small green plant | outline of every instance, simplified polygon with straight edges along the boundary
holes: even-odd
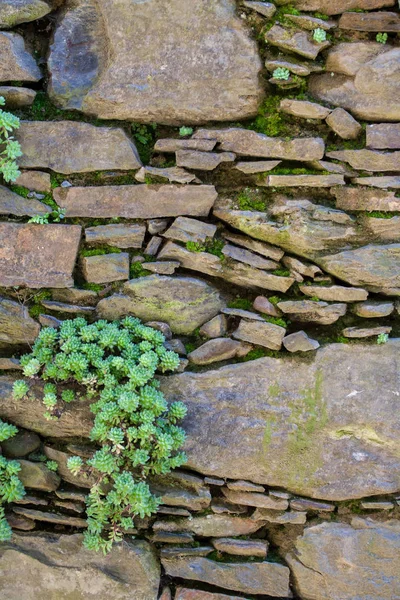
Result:
[[[155,512],[160,502],[151,492],[146,480],[150,474],[164,474],[186,462],[186,456],[180,449],[185,439],[185,433],[177,424],[186,415],[186,408],[182,402],[174,402],[168,405],[159,387],[155,374],[176,370],[179,364],[179,355],[164,348],[165,338],[161,332],[143,325],[138,318],[127,317],[121,321],[109,322],[104,320],[88,325],[84,318],[63,321],[59,329],[43,328],[35,342],[31,353],[20,358],[24,376],[45,381],[43,401],[46,419],[57,419],[62,414],[64,403],[73,401],[71,390],[81,397],[92,398],[96,401],[90,406],[95,418],[90,438],[101,446],[90,459],[85,461],[78,456],[70,457],[68,467],[74,475],[96,474],[96,480],[87,499],[88,528],[84,535],[84,544],[89,549],[109,553],[114,542],[120,541],[134,526],[133,517],[137,515],[143,518]],[[14,384],[14,398],[21,399],[26,393],[25,381],[19,381]]]
[[[289,69],[282,67],[277,67],[273,72],[273,77],[274,79],[287,81],[290,77],[290,73]]]
[[[141,262],[137,261],[131,263],[130,272],[130,277],[133,279],[137,278],[144,277],[151,274],[151,272],[145,268]]]
[[[197,253],[204,252],[217,256],[220,258],[224,259],[225,257],[222,251],[225,243],[222,239],[214,238],[214,239],[208,237],[204,243],[192,241],[188,241],[185,245],[187,250]]]
[[[288,325],[288,323],[282,318],[266,316],[263,318],[268,322],[276,325],[286,329]]]
[[[48,460],[50,461],[46,461],[46,465],[49,470],[55,472],[58,470],[58,463],[55,461]]]
[[[21,469],[19,461],[9,460],[0,454],[0,542],[7,541],[11,538],[12,530],[5,517],[5,513],[3,505],[7,502],[14,502],[22,499],[25,494],[24,486],[18,477],[18,473]],[[17,433],[18,429],[13,425],[8,424],[0,419],[0,443],[12,437]]]
[[[207,251],[206,250],[206,246],[200,242],[191,241],[187,241],[189,242],[186,242],[186,249],[192,252],[198,253]]]
[[[265,200],[259,195],[259,189],[245,188],[237,195],[236,202],[240,210],[249,211],[259,211],[264,212],[266,209]]]
[[[324,29],[320,28],[316,28],[313,32],[313,40],[317,42],[318,43],[322,43],[326,41],[327,37],[326,32]]]
[[[36,215],[29,219],[28,223],[32,223],[44,225],[50,223],[48,222],[58,223],[65,218],[65,208],[57,208],[50,212],[42,215]]]
[[[16,159],[22,155],[21,147],[19,143],[11,134],[12,132],[20,127],[20,119],[11,113],[4,111],[0,108],[0,173],[6,182],[13,182],[21,175],[16,162]],[[0,106],[5,106],[5,100],[3,96],[0,96]]]
[[[386,44],[386,43],[388,39],[388,34],[386,33],[378,33],[376,36],[376,41],[382,44]]]
[[[183,137],[188,136],[193,134],[193,128],[184,126],[182,126],[179,130],[179,135]]]
[[[386,344],[389,339],[389,335],[385,333],[382,333],[378,335],[377,340],[377,344]]]
[[[235,299],[227,303],[228,308],[240,309],[245,310],[253,310],[253,304],[251,300],[244,298],[235,298]]]

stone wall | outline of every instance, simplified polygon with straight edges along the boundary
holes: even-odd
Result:
[[[22,501],[7,505],[7,518],[15,533],[11,541],[0,545],[0,598],[6,600],[104,600],[241,600],[294,597],[303,600],[386,600],[400,598],[400,409],[400,13],[396,0],[301,0],[268,2],[248,0],[5,0],[0,4],[0,95],[6,98],[6,109],[20,117],[21,175],[14,184],[0,184],[0,418],[19,426],[19,434],[0,445],[4,456],[18,458],[27,494]],[[66,405],[56,421],[44,419],[41,382],[35,382],[35,398],[14,401],[11,386],[21,375],[20,355],[29,350],[42,327],[58,327],[63,318],[117,319],[131,313],[164,333],[167,345],[181,356],[178,373],[159,378],[167,400],[183,400],[188,406],[185,468],[151,479],[151,490],[163,500],[155,517],[135,520],[135,530],[105,558],[82,548],[81,539],[85,526],[85,498],[92,481],[71,474],[65,465],[70,455],[90,456],[95,448],[89,438],[92,422],[89,399]],[[57,474],[46,467],[46,459],[58,463]]]

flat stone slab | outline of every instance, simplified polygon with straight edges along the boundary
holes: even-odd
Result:
[[[374,177],[361,177],[352,179],[352,183],[360,185],[364,185],[383,189],[392,188],[396,189],[400,188],[400,177],[392,176],[380,176]]]
[[[31,106],[35,99],[36,95],[36,91],[28,88],[23,87],[9,86],[0,86],[0,96],[4,96],[7,108],[18,108],[22,107]]]
[[[317,11],[327,15],[333,15],[342,13],[353,9],[372,10],[392,6],[395,4],[395,0],[335,0],[334,3],[329,0],[294,0],[294,5],[298,10],[313,11]]]
[[[235,164],[234,168],[245,174],[251,174],[267,172],[273,169],[282,162],[279,160],[271,160],[269,161],[259,161],[239,162]]]
[[[211,540],[215,549],[221,552],[224,552],[231,555],[246,556],[255,556],[265,558],[267,554],[268,546],[267,542],[252,540],[243,540],[232,538],[215,538]]]
[[[284,336],[286,332],[285,328],[279,326],[268,322],[253,321],[241,320],[238,328],[234,331],[233,336],[237,339],[274,350],[280,350]]]
[[[348,150],[328,152],[326,156],[330,158],[343,161],[348,163],[355,169],[374,172],[391,171],[400,171],[400,151],[388,153],[365,149],[361,150]]]
[[[88,217],[107,218],[120,217],[134,219],[144,219],[179,216],[200,216],[204,217],[208,215],[217,197],[217,193],[214,186],[210,185],[205,186],[155,185],[142,185],[83,187],[58,188],[54,189],[54,197],[59,206],[66,208],[66,217]]]
[[[365,13],[347,12],[342,15],[339,21],[339,28],[358,31],[377,32],[400,32],[400,17],[398,13],[383,11],[379,12]]]
[[[309,300],[302,300],[296,301],[289,300],[280,302],[277,305],[280,310],[285,314],[290,315],[290,319],[295,321],[317,323],[323,325],[330,325],[336,322],[340,317],[344,316],[347,310],[346,304],[343,303],[329,304],[325,302]]]
[[[68,225],[50,224],[44,225],[3,222],[0,226],[0,285],[5,287],[16,286],[24,286],[35,288],[53,287],[58,288],[73,287],[74,283],[72,275],[74,269],[81,236],[81,227],[76,225]]]
[[[326,41],[321,43],[316,42],[306,31],[299,30],[287,29],[279,24],[275,24],[265,35],[265,40],[267,43],[287,51],[292,52],[309,59],[315,59],[318,55],[320,51],[330,46],[330,42]]]
[[[199,183],[199,181],[195,174],[191,173],[180,167],[155,168],[157,167],[146,166],[141,168],[135,175],[135,179],[141,183],[148,183],[148,179],[154,183],[169,181],[171,183],[176,183],[187,184],[193,182]]]
[[[379,124],[366,125],[366,144],[368,148],[379,149],[400,149],[400,123],[383,123]]]
[[[105,283],[130,279],[129,278],[129,253],[113,253],[103,255],[83,257],[81,259],[81,266],[83,275],[86,281],[90,283]]]
[[[43,17],[51,11],[51,6],[46,2],[42,0],[2,0],[0,8],[0,29],[9,29],[19,24],[32,21]]]
[[[325,119],[331,112],[332,110],[321,105],[312,102],[306,101],[288,99],[284,98],[280,103],[279,109],[283,112],[297,117],[321,120]]]
[[[146,231],[146,227],[144,225],[136,224],[122,225],[124,224],[112,224],[106,225],[85,228],[85,237],[87,245],[92,246],[104,244],[120,248],[141,248],[143,244]]]
[[[52,210],[49,206],[33,198],[27,198],[23,197],[0,185],[0,214],[3,215],[26,216],[43,215]]]
[[[46,168],[63,174],[78,173],[105,170],[124,170],[137,169],[142,166],[135,146],[122,129],[107,127],[96,127],[87,123],[71,121],[23,121],[15,137],[20,142],[23,155],[18,161],[19,165],[26,168]]]
[[[157,1],[125,0],[115,3],[105,0],[95,1],[79,2],[65,12],[58,24],[50,50],[49,67],[51,73],[50,94],[57,104],[65,108],[73,108],[104,119],[115,119],[149,123],[154,122],[175,125],[213,121],[236,121],[256,115],[263,93],[259,75],[261,64],[256,44],[250,37],[244,24],[235,14],[236,5],[234,0],[227,0],[223,4],[202,0],[190,5],[186,0],[171,0],[167,12],[161,10]],[[75,40],[79,34],[83,42],[77,45]],[[159,44],[160,39],[165,40],[165,44]]]
[[[12,33],[0,32],[0,81],[8,82],[12,81],[37,82],[43,77],[40,70],[31,54],[25,48],[24,38],[20,34]]]
[[[304,331],[298,331],[287,336],[283,340],[283,344],[286,349],[290,352],[304,352],[313,351],[319,348],[320,345],[318,341],[309,338]]]
[[[242,349],[242,344],[238,341],[233,340],[229,338],[216,338],[206,342],[192,352],[188,354],[189,361],[197,365],[205,365],[220,361],[231,359],[239,355]],[[248,351],[252,348],[249,345]]]
[[[341,186],[345,185],[345,181],[343,175],[335,174],[330,175],[267,175],[263,183],[258,185],[264,185],[268,187],[320,187],[324,188],[336,186]]]
[[[333,110],[326,118],[326,122],[329,126],[337,135],[343,139],[355,139],[362,133],[362,126],[352,117],[350,113],[339,107]]]
[[[191,532],[201,537],[216,537],[249,535],[261,529],[262,524],[256,522],[250,518],[227,515],[222,515],[215,514],[204,516],[194,516],[190,518],[182,518],[168,521],[162,520],[155,522],[153,527],[154,531],[183,532]]]
[[[343,329],[342,335],[349,338],[365,338],[377,336],[384,334],[389,335],[392,329],[391,327],[380,326],[382,327],[361,328],[355,327],[351,327]]]
[[[251,0],[245,0],[243,3],[244,6],[257,12],[262,15],[268,19],[272,18],[276,11],[276,6],[273,4],[268,2]]]
[[[367,299],[369,293],[365,290],[360,288],[353,288],[335,285],[331,286],[305,285],[300,285],[299,288],[302,293],[308,296],[317,297],[322,301],[341,302],[352,302],[363,301]]]
[[[344,187],[335,189],[331,192],[336,199],[336,206],[340,209],[354,211],[378,211],[389,212],[400,211],[400,198],[396,197],[395,192],[391,191],[386,191],[379,189],[369,189],[365,187]],[[365,178],[358,178],[361,181]]]
[[[217,231],[217,227],[212,224],[203,222],[198,220],[185,217],[178,217],[166,231],[162,235],[167,238],[183,242],[185,243],[189,241],[198,242],[205,242],[207,238],[212,239]]]
[[[365,318],[379,318],[389,316],[394,310],[394,302],[368,301],[366,302],[358,303],[353,307],[353,311],[357,316]]]
[[[15,301],[5,298],[0,298],[0,346],[9,345],[32,345],[40,330],[40,326],[29,314],[27,307]]]
[[[233,162],[237,156],[231,152],[223,152],[219,153],[215,152],[204,152],[193,150],[178,150],[176,153],[176,163],[178,167],[184,167],[195,170],[199,170],[210,171],[216,169],[220,164],[225,163]]]

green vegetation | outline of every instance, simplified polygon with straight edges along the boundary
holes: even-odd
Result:
[[[327,37],[326,31],[324,29],[320,28],[316,28],[313,32],[313,40],[317,42],[318,43],[322,43],[326,41]]]
[[[142,263],[138,261],[136,261],[131,263],[130,270],[130,277],[133,279],[146,276],[151,274],[150,270],[146,270]]]
[[[27,377],[45,380],[43,402],[46,408],[45,417],[55,421],[62,413],[66,401],[72,401],[72,394],[65,395],[66,390],[78,391],[78,397],[95,398],[91,408],[95,418],[90,438],[102,447],[87,462],[78,456],[69,457],[68,466],[73,474],[96,474],[96,482],[91,488],[87,501],[88,528],[84,535],[84,545],[89,549],[109,553],[114,542],[121,541],[124,534],[134,528],[133,517],[137,515],[143,518],[156,512],[160,500],[153,496],[147,483],[147,476],[154,474],[164,474],[185,463],[186,457],[180,449],[185,439],[185,433],[177,424],[186,415],[186,407],[180,401],[168,405],[159,388],[156,373],[176,370],[179,364],[179,355],[164,348],[165,338],[161,332],[143,325],[138,318],[127,317],[121,321],[111,322],[100,320],[89,326],[83,318],[63,321],[59,329],[43,328],[35,342],[31,353],[21,357],[22,372]],[[14,499],[24,493],[15,472],[19,469],[14,465],[10,469],[5,462],[4,476],[7,487],[2,500]],[[26,382],[21,380],[14,383],[14,398],[20,400],[26,397]],[[15,433],[15,428],[3,424],[3,440]]]
[[[265,357],[280,358],[281,356],[280,352],[266,349],[266,348],[259,347],[252,350],[244,357],[240,359],[240,362],[246,362],[257,359]]]
[[[65,209],[57,207],[54,210],[43,215],[36,215],[29,219],[28,223],[44,224],[48,224],[49,222],[58,223],[65,218]]]
[[[264,317],[265,321],[269,322],[269,323],[277,325],[286,329],[288,325],[288,323],[282,318],[266,316]]]
[[[279,276],[285,277],[289,277],[290,275],[290,271],[287,269],[281,268],[279,269],[274,269],[276,270],[272,271],[272,274]]]
[[[281,300],[283,299],[278,296],[272,296],[267,299],[275,306],[280,302],[283,301]]]
[[[13,460],[9,460],[0,454],[0,542],[7,541],[11,538],[12,532],[11,528],[6,519],[3,505],[7,502],[14,502],[22,499],[25,494],[24,488],[18,477],[18,473],[21,469],[20,462]],[[0,442],[7,440],[14,436],[19,430],[13,425],[8,424],[0,419]],[[22,389],[20,385],[19,391],[17,388],[17,392],[21,393]]]
[[[376,36],[376,41],[382,44],[386,44],[386,43],[388,39],[388,34],[386,33],[378,33]]]
[[[376,211],[370,211],[365,214],[369,217],[383,219],[390,219],[394,217],[396,215],[395,214],[390,212]]]
[[[86,290],[93,291],[98,293],[99,292],[103,289],[104,286],[102,284],[98,284],[85,282],[82,287]]]
[[[120,248],[111,246],[102,246],[104,247],[94,248],[88,249],[86,248],[81,251],[81,256],[86,257],[102,255],[110,254],[114,253],[121,253],[122,251]]]
[[[290,77],[290,73],[289,69],[281,67],[277,67],[273,72],[273,78],[279,80],[283,80],[287,81]]]
[[[282,98],[278,95],[274,95],[266,98],[259,108],[257,117],[246,126],[248,128],[271,137],[286,136],[291,136],[290,128],[288,124],[288,120],[285,114],[280,112],[279,109],[280,102]]]
[[[16,161],[16,159],[22,155],[21,147],[18,141],[15,140],[11,134],[12,132],[20,127],[20,119],[11,113],[5,111],[0,108],[0,173],[6,182],[11,182],[16,180],[20,174]],[[5,100],[3,96],[0,96],[0,106],[5,106]]]
[[[46,461],[46,467],[51,471],[56,472],[58,469],[58,463],[55,461],[48,460],[50,461]]]
[[[149,164],[154,144],[155,136],[156,136],[157,124],[153,123],[149,125],[142,124],[136,123],[131,124],[131,130],[135,140],[138,152],[143,164]]]
[[[228,308],[231,308],[245,310],[253,310],[253,304],[251,300],[243,298],[237,298],[227,303]]]
[[[193,129],[192,127],[188,127],[182,126],[179,130],[179,135],[183,137],[188,136],[193,134]]]
[[[383,344],[387,343],[388,339],[389,339],[389,335],[385,333],[382,333],[378,335],[377,340],[377,344]]]
[[[259,189],[245,188],[237,195],[236,200],[237,205],[240,210],[257,211],[265,212],[266,208],[266,202],[260,194]]]
[[[185,244],[187,250],[198,253],[201,252],[206,252],[212,254],[221,258],[225,258],[224,253],[223,255],[222,250],[225,244],[223,240],[216,238],[212,239],[208,237],[204,243],[189,241]]]

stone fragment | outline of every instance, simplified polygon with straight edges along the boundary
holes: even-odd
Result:
[[[110,254],[82,257],[81,260],[81,266],[83,275],[86,281],[92,283],[104,283],[129,279],[129,253],[117,253],[115,254]]]
[[[212,538],[211,542],[215,549],[221,552],[224,552],[231,555],[248,556],[255,556],[265,558],[267,554],[268,546],[268,542],[265,542],[253,540],[247,540],[231,538]]]
[[[242,597],[233,596],[219,593],[206,592],[202,590],[198,590],[190,588],[184,588],[178,587],[176,593],[175,600],[242,600]],[[264,2],[259,2],[259,4],[264,4]]]
[[[156,256],[161,245],[163,241],[162,238],[161,238],[157,236],[153,236],[149,241],[145,247],[144,250],[144,254],[148,256]]]
[[[75,288],[67,288],[63,289],[52,289],[52,296],[53,300],[60,302],[67,303],[94,306],[97,302],[99,297],[97,293],[91,290],[86,290]]]
[[[204,483],[203,478],[197,476],[175,471],[169,474],[152,476],[149,482],[150,487],[153,493],[160,498],[163,504],[171,506],[178,506],[197,511],[207,509],[211,502],[211,495],[209,489]]]
[[[169,275],[174,274],[176,270],[180,265],[180,263],[176,261],[157,261],[145,263],[145,270],[161,275]]]
[[[185,346],[181,340],[179,339],[173,339],[165,342],[165,347],[169,350],[171,350],[179,354],[179,355],[186,356],[187,352],[186,351]]]
[[[386,11],[378,11],[380,12],[365,13],[347,12],[342,15],[339,21],[339,28],[358,31],[377,32],[400,32],[400,18],[398,13]]]
[[[391,218],[377,218],[366,216],[362,216],[359,220],[363,227],[370,232],[371,238],[369,239],[375,238],[377,242],[381,243],[396,242],[400,242],[400,216],[391,216]]]
[[[209,477],[205,477],[204,480],[205,483],[211,485],[219,486],[219,487],[224,485],[225,484],[225,480],[218,478]]]
[[[251,321],[241,320],[238,327],[232,334],[234,338],[270,349],[275,350],[280,350],[286,331],[283,327],[267,322],[263,323],[256,321]]]
[[[44,300],[40,303],[43,307],[51,311],[66,313],[69,313],[77,315],[91,315],[96,309],[93,307],[74,305],[53,301],[48,301]]]
[[[253,304],[253,308],[258,311],[269,316],[278,317],[282,315],[281,311],[265,297],[263,296],[257,296]]]
[[[286,98],[281,100],[279,108],[283,112],[298,117],[309,119],[314,119],[323,120],[331,113],[331,109],[315,103],[307,101],[288,99]]]
[[[194,135],[194,139],[216,139],[221,150],[233,152],[240,156],[249,156],[265,158],[273,158],[302,161],[313,160],[318,160],[323,158],[325,148],[324,141],[320,138],[294,138],[289,140],[273,137],[269,137],[263,134],[250,130],[239,128],[230,128],[217,130],[209,129],[198,129]]]
[[[366,300],[368,296],[368,292],[366,290],[359,288],[351,288],[337,285],[331,286],[301,285],[298,287],[302,293],[308,296],[317,297],[322,301],[341,302],[354,302]]]
[[[168,220],[166,219],[152,219],[147,222],[147,224],[149,233],[152,235],[163,233],[166,230],[168,226]]]
[[[224,303],[216,289],[200,279],[189,277],[173,277],[152,275],[129,281],[123,287],[121,292],[100,301],[98,305],[98,313],[101,318],[113,320],[129,314],[136,316],[145,321],[154,320],[161,320],[168,323],[174,333],[189,334],[213,317],[224,307]]]
[[[21,468],[18,476],[24,486],[28,488],[50,492],[55,490],[59,487],[61,480],[58,474],[48,469],[44,463],[38,463],[25,460],[19,460]],[[17,513],[21,515],[25,513]]]
[[[343,139],[356,139],[362,131],[361,125],[345,110],[341,108],[336,108],[326,117],[326,122],[329,126],[337,135]]]
[[[245,506],[235,505],[224,500],[220,498],[216,498],[212,500],[211,508],[212,512],[219,515],[223,514],[240,515],[248,513],[248,507]]]
[[[399,588],[400,558],[400,528],[397,520],[381,522],[358,518],[353,520],[352,525],[341,523],[325,523],[307,528],[302,537],[297,538],[293,552],[285,557],[292,571],[296,593],[306,600],[311,600],[315,598],[338,600],[353,600],[358,597],[379,600],[385,598],[392,598]]]
[[[400,177],[390,176],[380,176],[375,177],[367,177],[353,178],[352,183],[356,184],[369,186],[376,187],[384,189],[389,188],[400,188]]]
[[[357,316],[365,318],[380,318],[388,316],[394,311],[394,306],[393,302],[369,301],[355,304],[352,310]]]
[[[35,99],[36,95],[36,91],[28,88],[23,87],[5,86],[0,86],[0,94],[5,100],[6,105],[8,109],[13,109],[17,108],[28,107],[32,105]]]
[[[240,162],[235,164],[234,168],[245,174],[253,174],[267,172],[273,169],[283,161],[277,160],[258,161]]]
[[[221,312],[226,315],[234,317],[237,317],[250,320],[253,321],[257,321],[264,322],[264,318],[259,315],[256,313],[247,310],[234,308],[224,308]]]
[[[285,256],[283,260],[284,265],[292,271],[297,272],[307,277],[313,278],[317,275],[322,273],[321,269],[315,265],[305,263],[296,258]]]
[[[177,559],[162,559],[162,563],[168,575],[175,577],[203,582],[226,589],[249,594],[264,594],[283,598],[290,597],[289,584],[289,569],[281,564],[268,562],[246,563],[241,562],[235,563],[225,563],[217,562],[201,557],[189,557]]]
[[[366,328],[350,327],[346,328],[342,330],[342,335],[349,338],[364,338],[378,336],[384,334],[388,334],[392,331],[392,327],[379,326],[377,327]]]
[[[3,222],[0,227],[0,285],[6,287],[24,285],[33,288],[56,287],[73,287],[72,274],[75,264],[81,233],[81,226],[69,225],[50,224],[44,225]]]
[[[284,525],[304,525],[307,520],[307,513],[305,512],[289,511],[291,512],[282,512],[270,510],[262,508],[257,508],[252,515],[252,519],[256,521],[262,521],[275,524]]]
[[[17,179],[15,182],[15,185],[21,186],[33,191],[44,192],[46,193],[51,191],[51,181],[50,174],[42,171],[35,171],[31,170],[29,171],[22,171],[21,175]],[[46,210],[49,210],[48,206]]]
[[[54,197],[58,204],[66,209],[66,217],[78,216],[83,217],[109,218],[118,217],[133,219],[143,219],[184,215],[206,217],[211,209],[217,196],[214,186],[145,185],[84,187],[58,188],[54,189]]]
[[[334,189],[331,193],[335,196],[337,208],[353,211],[381,211],[385,212],[400,211],[400,198],[396,197],[395,192],[389,191],[369,189],[365,187],[354,188],[345,186],[347,187]],[[362,180],[365,178],[359,178]]]
[[[356,174],[356,172],[346,165],[338,163],[335,163],[327,161],[310,161],[308,164],[309,168],[317,170],[326,171],[330,173],[336,173],[341,174],[348,177],[354,177]]]
[[[181,544],[192,543],[194,540],[193,535],[189,533],[172,533],[159,531],[154,534],[150,540],[154,543],[162,543]]]
[[[12,437],[1,442],[1,450],[5,457],[16,458],[25,456],[38,449],[40,445],[40,438],[36,433],[29,431],[21,429]]]
[[[240,286],[249,287],[256,287],[283,292],[287,291],[294,282],[293,278],[274,275],[262,270],[237,262],[227,263],[223,261],[217,256],[204,252],[192,252],[172,242],[168,242],[161,251],[158,256],[159,259],[175,260],[179,261],[182,267],[215,277],[220,278]]]
[[[224,238],[228,241],[232,242],[237,245],[244,247],[255,252],[260,255],[265,256],[272,259],[276,261],[280,261],[285,253],[278,247],[267,244],[253,239],[246,236],[239,235],[235,233],[224,233]]]
[[[260,485],[248,481],[242,480],[233,481],[227,482],[227,489],[240,492],[253,492],[264,493],[265,491],[264,487]]]
[[[292,58],[289,60],[266,60],[265,66],[269,71],[273,73],[277,68],[283,68],[287,69],[292,73],[296,75],[303,76],[307,76],[311,74],[311,70],[308,66],[297,61],[297,59]]]
[[[381,54],[387,52],[387,48],[378,42],[360,41],[351,43],[345,42],[339,43],[331,48],[327,57],[326,68],[327,72],[331,72],[351,76],[355,76],[364,64],[375,58]]]
[[[177,125],[218,121],[230,121],[241,120],[255,115],[264,92],[258,76],[261,66],[256,44],[250,37],[245,24],[235,14],[236,5],[233,0],[226,1],[222,6],[202,0],[191,6],[184,0],[171,0],[167,15],[162,11],[155,10],[152,2],[124,0],[116,4],[107,0],[70,6],[60,19],[50,50],[49,67],[51,75],[50,94],[55,103],[63,108],[79,109],[86,113],[104,119],[114,119],[138,122]],[[75,45],[78,33],[82,36],[81,44]],[[91,58],[89,65],[84,59],[87,55]],[[160,43],[160,39],[166,39],[166,45]]]
[[[319,348],[320,344],[317,341],[310,338],[308,336],[304,331],[299,331],[289,335],[284,338],[282,342],[285,348],[290,352],[302,352],[313,351]]]
[[[30,519],[24,518],[26,517],[19,516],[13,513],[9,513],[11,514],[7,514],[7,521],[11,528],[25,531],[29,531],[34,530],[36,526],[35,522]]]
[[[273,4],[268,2],[251,0],[246,0],[242,3],[245,7],[255,11],[262,15],[268,19],[272,18],[276,11],[276,6]]]
[[[160,552],[161,558],[170,559],[180,558],[185,557],[191,557],[206,556],[210,554],[213,550],[212,546],[204,545],[202,546],[189,547],[181,546],[175,546],[163,547]]]
[[[328,175],[270,175],[266,177],[263,183],[259,183],[259,185],[264,185],[268,187],[324,187],[330,187],[340,185],[345,185],[345,181],[343,175],[332,174]]]
[[[366,149],[360,150],[347,150],[328,152],[327,157],[348,162],[352,167],[356,169],[374,172],[375,171],[400,171],[400,151],[389,153],[382,152]]]
[[[40,323],[43,327],[51,327],[56,329],[61,325],[62,321],[50,315],[40,314],[38,318],[38,319]]]
[[[167,340],[171,340],[172,336],[172,332],[168,324],[163,322],[157,321],[150,321],[144,324],[147,325],[145,326],[151,327],[161,332]]]
[[[32,345],[40,331],[40,326],[34,319],[30,317],[27,307],[17,302],[4,298],[0,298],[0,346],[3,347],[6,345]]]
[[[263,524],[256,523],[249,518],[218,514],[212,514],[205,516],[194,516],[189,519],[180,519],[165,521],[156,521],[153,526],[153,531],[184,532],[191,532],[200,537],[233,537],[252,534],[259,530]]]
[[[224,256],[243,263],[255,268],[269,270],[279,269],[279,264],[276,262],[269,259],[264,258],[246,249],[240,248],[236,246],[229,244],[225,244],[222,250]]]
[[[196,170],[210,171],[216,169],[221,164],[227,162],[233,162],[237,156],[231,152],[212,153],[210,152],[202,152],[194,150],[178,150],[176,153],[176,162],[178,167],[184,167]]]
[[[214,148],[217,142],[217,140],[208,139],[210,140],[184,139],[168,138],[166,139],[160,139],[156,141],[154,148],[155,152],[168,153],[174,153],[179,150],[192,150],[204,152],[211,152]]]
[[[188,355],[189,361],[197,365],[207,365],[215,362],[227,360],[236,357],[242,348],[242,343],[228,338],[216,338],[206,342],[189,354]]]
[[[25,198],[5,187],[0,185],[0,215],[28,216],[43,215],[48,213],[51,209],[49,206],[35,199]]]
[[[203,222],[198,220],[185,217],[178,217],[167,230],[163,233],[163,237],[170,239],[181,241],[185,243],[189,241],[196,242],[205,242],[208,238],[212,239],[217,231],[217,227],[212,224]]]
[[[80,490],[61,490],[59,489],[55,491],[56,496],[64,500],[70,500],[84,502],[86,501],[87,495],[86,493]]]
[[[315,59],[318,55],[320,51],[330,46],[330,42],[326,41],[321,43],[316,42],[304,31],[293,30],[284,28],[279,24],[275,24],[265,35],[265,41],[273,46],[277,46],[278,48],[292,52],[309,59]]]
[[[382,123],[378,124],[366,125],[366,144],[367,148],[378,149],[400,149],[400,123]]]
[[[81,503],[72,502],[64,501],[54,501],[54,506],[67,510],[81,514],[85,512],[85,505]]]
[[[228,488],[222,488],[223,493],[228,502],[235,504],[265,508],[272,510],[286,510],[288,507],[288,500],[276,498],[271,497],[264,493],[264,494],[253,492],[241,492],[232,490]]]
[[[313,17],[306,15],[293,15],[289,13],[285,14],[285,18],[304,29],[312,31],[316,29],[322,29],[327,31],[338,26],[336,21],[332,20],[325,20],[317,17]]]
[[[285,314],[290,315],[290,319],[296,321],[317,323],[323,325],[330,325],[336,322],[341,317],[345,315],[347,308],[346,304],[342,303],[334,304],[329,304],[326,302],[307,300],[293,301],[292,300],[279,302],[277,305],[280,310]]]
[[[0,32],[0,82],[21,81],[38,82],[42,77],[40,70],[31,54],[25,48],[24,38],[20,34],[12,33]]]
[[[146,231],[145,225],[135,224],[110,224],[93,227],[89,227],[85,229],[85,237],[87,245],[92,246],[104,244],[120,248],[141,248],[143,244]]]
[[[394,504],[392,502],[384,501],[362,501],[360,504],[361,508],[365,510],[391,510],[394,508]]]
[[[9,29],[19,24],[36,20],[42,18],[51,11],[51,6],[46,2],[42,0],[3,0],[0,9],[0,29]]]
[[[202,336],[207,337],[213,339],[222,337],[226,334],[227,328],[227,321],[225,315],[221,314],[214,317],[214,318],[207,322],[200,328],[199,333]]]
[[[161,514],[165,514],[169,515],[178,516],[190,517],[191,515],[190,511],[189,511],[185,509],[167,506],[164,506],[160,505],[157,510],[157,513]]]
[[[14,358],[0,358],[0,370],[22,370],[22,367],[19,360]]]
[[[299,498],[293,498],[290,502],[290,508],[296,511],[325,512],[334,512],[336,507],[332,504],[320,502],[313,500],[297,497]]]
[[[142,183],[157,183],[161,179],[161,183],[165,183],[164,179],[171,183],[190,184],[188,183],[199,181],[195,175],[186,171],[182,168],[178,167],[173,167],[159,168],[148,166],[144,166],[135,175],[136,180]]]

